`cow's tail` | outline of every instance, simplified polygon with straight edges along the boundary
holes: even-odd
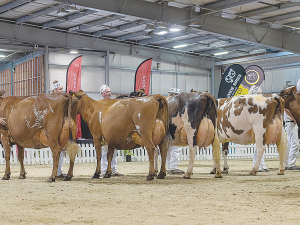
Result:
[[[69,156],[71,162],[74,162],[75,160],[76,155],[80,153],[81,151],[80,147],[78,145],[75,141],[74,138],[76,134],[76,125],[75,121],[72,120],[71,115],[72,98],[72,94],[68,94],[68,112],[69,130],[69,139],[66,145],[65,144],[65,149],[67,152]],[[75,130],[74,128],[75,125]]]
[[[284,106],[285,104],[284,99],[279,96],[275,96],[274,98],[277,102],[275,113],[274,118],[277,115],[283,122]]]
[[[161,95],[154,95],[155,99],[159,104],[159,106],[157,114],[156,119],[160,119],[164,124],[165,128],[165,131],[167,131],[169,127],[169,116],[168,107],[168,103],[166,99],[166,98]]]
[[[208,94],[206,96],[207,101],[206,102],[206,106],[204,111],[203,116],[207,116],[212,122],[214,125],[215,127],[216,125],[217,111],[218,105],[217,101],[212,95]]]

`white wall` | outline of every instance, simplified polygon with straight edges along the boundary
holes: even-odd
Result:
[[[277,93],[286,88],[286,82],[289,82],[288,85],[296,85],[298,81],[300,78],[300,68],[288,68],[290,69],[284,68],[286,69],[282,69],[265,71],[265,80],[261,85],[261,87],[264,93]]]
[[[152,77],[150,90],[150,94],[158,94],[167,95],[170,88],[176,86],[183,92],[188,92],[192,89],[199,91],[211,91],[211,77],[209,72],[200,68],[193,67],[180,64],[165,62],[157,60],[153,60],[152,65]],[[135,70],[146,58],[139,57],[123,54],[110,54],[109,59],[109,64],[110,68],[109,73],[109,85],[113,94],[128,94],[133,90],[134,86]],[[100,99],[99,89],[102,84],[105,84],[105,59],[103,56],[91,55],[83,55],[82,62],[82,89],[90,96],[95,99]],[[66,84],[66,75],[67,67],[72,60],[79,55],[67,54],[52,52],[49,55],[49,64],[50,86],[54,80],[58,80],[62,82],[65,87]]]

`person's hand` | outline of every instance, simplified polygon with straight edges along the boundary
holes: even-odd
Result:
[[[5,125],[6,126],[7,125],[6,118],[0,118],[0,123],[1,125]]]

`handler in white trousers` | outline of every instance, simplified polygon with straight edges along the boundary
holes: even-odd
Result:
[[[57,177],[59,178],[63,178],[67,175],[64,173],[63,172],[63,164],[65,156],[65,153],[62,151],[61,151],[59,159],[57,174]],[[62,93],[63,91],[63,87],[62,83],[56,80],[54,80],[52,85],[51,86],[52,92],[55,93]]]
[[[102,176],[104,176],[107,170],[108,164],[107,155],[108,149],[108,145],[104,145],[101,149],[101,172]],[[124,174],[118,173],[117,170],[117,151],[115,148],[111,164],[111,175],[114,176],[124,176]],[[102,85],[100,88],[101,97],[103,97],[100,99],[111,99],[111,89],[106,85]]]
[[[255,95],[262,94],[262,91],[260,87],[258,86],[253,85],[250,89],[248,95]],[[259,167],[259,172],[269,172],[269,171],[266,166],[264,159],[264,153],[263,155],[260,162]],[[257,147],[254,152],[253,161],[253,168],[254,166],[256,161],[257,153]]]
[[[169,147],[166,160],[168,168],[167,172],[171,175],[176,174],[184,174],[184,171],[178,169],[178,166],[180,162],[180,158],[181,148],[178,146],[169,146]],[[180,94],[180,89],[172,88],[170,88],[169,95],[169,97]]]
[[[285,169],[288,170],[300,170],[300,167],[296,167],[296,160],[298,156],[299,143],[298,138],[298,127],[295,121],[295,120],[290,113],[288,109],[284,109],[285,130],[287,134],[287,142],[288,140],[286,156]]]

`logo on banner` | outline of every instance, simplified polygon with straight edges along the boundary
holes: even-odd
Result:
[[[241,65],[235,64],[227,68],[223,75],[220,85],[219,89],[218,98],[226,98],[234,96],[234,95],[236,92],[246,73],[244,69]]]
[[[248,67],[246,69],[246,75],[239,87],[235,95],[246,95],[248,94],[251,87],[251,86],[255,85],[258,88],[265,79],[265,75],[261,67],[254,65],[252,65]]]

